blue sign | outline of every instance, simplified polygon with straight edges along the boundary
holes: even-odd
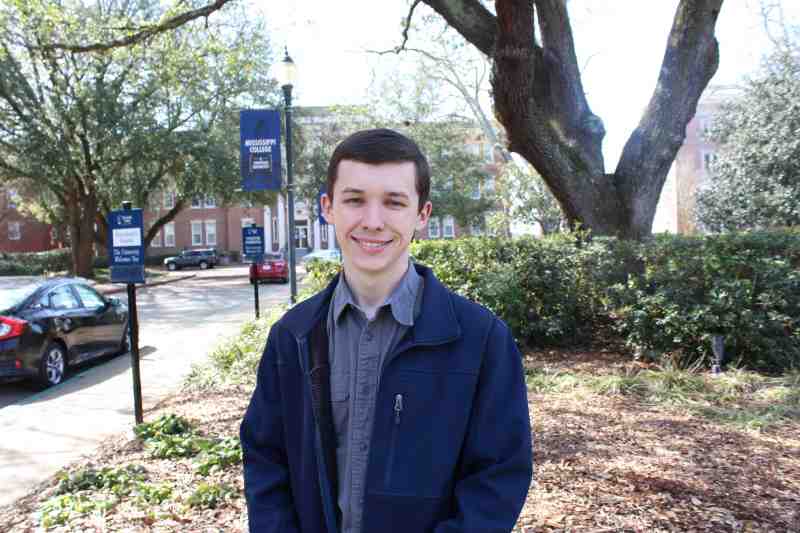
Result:
[[[318,195],[318,204],[319,222],[322,226],[328,224],[327,220],[324,217],[323,213],[324,213],[321,200],[323,195],[326,194],[327,188],[326,186],[323,186],[320,191]]]
[[[263,259],[264,249],[264,228],[262,227],[251,226],[242,228],[242,234],[243,252],[247,260],[258,262]]]
[[[143,224],[143,215],[141,209],[111,211],[107,218],[108,228],[108,246],[110,262],[111,278],[111,283],[124,283],[128,284],[145,282]]]
[[[279,190],[281,186],[281,151],[280,147],[281,131],[281,119],[280,112],[276,110],[241,110],[240,115],[240,153],[241,187],[244,191],[267,190]]]

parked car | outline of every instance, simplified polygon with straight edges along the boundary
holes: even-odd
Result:
[[[33,378],[44,386],[56,385],[62,381],[69,367],[100,356],[128,351],[130,346],[127,332],[128,320],[128,307],[116,298],[108,298],[98,293],[81,278],[55,278],[0,291],[0,378]]]
[[[250,280],[251,284],[264,281],[279,281],[285,284],[289,279],[289,274],[288,265],[283,253],[277,252],[263,254],[263,259],[259,262],[255,262],[250,265]]]
[[[304,265],[311,261],[316,260],[332,262],[341,263],[341,252],[337,249],[329,249],[327,250],[318,250],[307,254],[300,260]]]
[[[163,262],[169,271],[174,271],[186,267],[198,267],[201,269],[213,268],[218,262],[218,256],[215,248],[206,249],[184,250],[177,256],[169,257],[165,258]]]

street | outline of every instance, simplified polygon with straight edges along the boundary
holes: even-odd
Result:
[[[0,384],[0,484],[0,505],[9,504],[61,468],[89,453],[107,436],[129,429],[134,425],[130,356],[126,354],[78,367],[61,385],[39,392],[29,384],[19,383]],[[200,362],[220,340],[235,333],[243,322],[254,317],[253,289],[244,276],[213,279],[199,277],[158,286],[139,289],[137,293],[140,327],[141,375],[144,412],[179,384],[194,363]],[[288,285],[266,284],[260,286],[261,313],[288,300]],[[123,300],[127,299],[124,292],[113,295]]]

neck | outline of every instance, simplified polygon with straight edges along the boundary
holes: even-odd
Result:
[[[408,268],[412,268],[407,258],[405,262],[399,261],[396,267],[389,271],[381,272],[375,275],[369,275],[362,272],[356,272],[352,269],[348,269],[345,261],[343,271],[348,285],[359,306],[363,308],[369,316],[373,316],[378,307],[382,305],[402,280]]]

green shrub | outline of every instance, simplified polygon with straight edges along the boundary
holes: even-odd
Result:
[[[203,450],[196,465],[196,470],[200,475],[205,476],[212,472],[220,470],[232,465],[241,464],[243,459],[241,446],[238,437],[227,437],[211,443]]]
[[[46,529],[56,526],[65,524],[74,518],[87,515],[93,512],[106,512],[114,508],[118,502],[117,498],[106,499],[102,499],[95,496],[90,497],[80,494],[63,494],[51,498],[44,503],[39,510],[39,516],[40,524]]]
[[[144,440],[159,438],[169,435],[169,436],[187,434],[192,433],[192,427],[189,421],[182,417],[171,413],[163,415],[151,422],[145,422],[134,427],[134,432],[137,437]]]
[[[72,263],[71,254],[71,250],[67,248],[33,253],[4,253],[0,252],[0,275],[42,275],[53,272],[67,271],[71,269]]]
[[[642,274],[611,288],[608,301],[610,313],[616,318],[618,330],[636,351],[657,357],[666,354],[679,359],[683,365],[708,364],[712,357],[711,340],[714,335],[722,335],[725,340],[726,360],[750,368],[773,371],[791,368],[800,364],[800,248],[800,234],[789,232],[763,232],[701,237],[660,237],[640,247],[640,258],[645,267]]]
[[[225,484],[209,484],[201,482],[198,487],[189,497],[186,502],[189,507],[197,507],[209,509],[214,509],[229,499],[235,496],[236,492],[233,488]]]
[[[55,494],[61,495],[86,490],[107,489],[117,495],[121,495],[129,493],[136,482],[145,480],[145,468],[139,465],[128,465],[121,468],[115,468],[105,467],[98,470],[90,467],[71,473],[62,473],[57,475],[58,483]]]

